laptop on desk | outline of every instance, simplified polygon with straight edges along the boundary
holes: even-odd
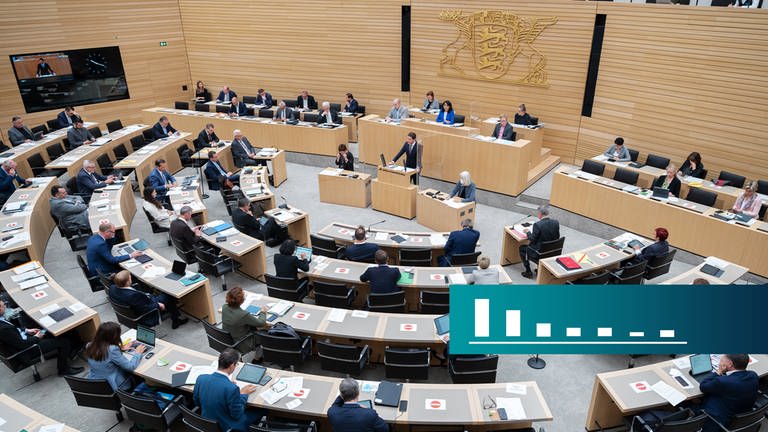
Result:
[[[669,189],[667,189],[659,187],[654,187],[653,190],[652,198],[658,200],[665,199],[665,200],[669,198],[669,193],[670,193]]]
[[[696,354],[690,356],[689,359],[691,366],[689,373],[699,384],[702,380],[712,372],[712,367],[711,358],[710,354]]]
[[[172,267],[172,272],[164,277],[168,279],[177,281],[184,277],[186,273],[186,268],[187,264],[182,261],[174,260]]]
[[[137,324],[136,335],[136,340],[132,341],[129,347],[128,352],[135,352],[136,348],[140,346],[145,346],[145,354],[146,354],[153,350],[155,346],[156,340],[156,333],[154,329],[148,328]]]

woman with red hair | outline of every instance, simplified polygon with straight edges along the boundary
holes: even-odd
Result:
[[[667,241],[669,234],[668,229],[660,227],[654,230],[656,242],[642,249],[639,245],[634,247],[638,260],[649,261],[653,259],[665,255],[669,250],[669,245]]]

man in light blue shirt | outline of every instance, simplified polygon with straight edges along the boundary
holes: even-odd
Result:
[[[389,113],[385,120],[385,121],[390,122],[395,122],[399,123],[403,119],[408,118],[408,112],[406,107],[401,104],[401,100],[399,98],[393,100],[392,108]]]

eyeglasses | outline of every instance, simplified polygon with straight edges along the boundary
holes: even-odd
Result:
[[[495,402],[491,396],[487,395],[485,399],[483,401],[483,408],[485,409],[489,409],[496,408],[497,406]]]

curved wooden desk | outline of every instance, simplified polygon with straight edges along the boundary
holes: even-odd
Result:
[[[204,224],[208,222],[208,212],[200,194],[199,175],[192,175],[190,176],[177,177],[176,179],[179,186],[170,188],[167,193],[168,198],[174,211],[178,214],[181,208],[185,206],[191,207],[194,220],[199,225]],[[183,186],[187,181],[189,182],[187,186]]]
[[[94,191],[90,201],[88,211],[91,230],[97,234],[99,225],[103,223],[112,223],[115,227],[117,231],[122,231],[122,237],[117,237],[125,240],[130,239],[130,227],[136,212],[136,203],[130,182],[127,181],[119,185],[108,185],[106,188]]]
[[[245,167],[240,173],[240,186],[241,190],[252,203],[256,202],[260,203],[265,210],[276,208],[275,197],[269,186],[267,170],[262,166]]]
[[[1,237],[14,236],[10,239],[0,242],[0,254],[7,254],[20,251],[25,251],[31,260],[43,262],[47,244],[55,225],[50,213],[50,189],[54,184],[58,184],[58,179],[54,177],[31,178],[35,182],[29,187],[18,189],[9,197],[3,209],[12,203],[23,201],[28,203],[24,211],[12,213],[0,212],[0,229],[4,231]]]
[[[37,431],[42,427],[61,423],[48,417],[18,402],[5,394],[0,394],[0,416],[6,423],[2,425],[3,430],[14,431]],[[65,425],[62,432],[78,432],[77,430]]]
[[[203,233],[201,238],[215,247],[220,248],[222,252],[234,260],[241,264],[239,271],[255,279],[260,279],[267,272],[266,255],[264,242],[260,240],[241,233],[233,227],[225,231],[210,235]],[[216,224],[225,223],[221,220],[212,221],[207,224],[209,226]],[[226,240],[221,242],[215,240],[226,235]],[[230,235],[227,231],[232,231]]]
[[[192,148],[191,144],[190,133],[181,131],[178,135],[174,135],[170,137],[156,140],[151,143],[132,153],[127,157],[114,165],[114,169],[127,170],[134,170],[139,184],[139,193],[143,194],[143,180],[148,177],[151,172],[155,167],[154,162],[158,159],[162,159],[166,160],[169,173],[178,172],[182,167],[179,155],[177,151],[181,144],[185,144],[188,148]]]

